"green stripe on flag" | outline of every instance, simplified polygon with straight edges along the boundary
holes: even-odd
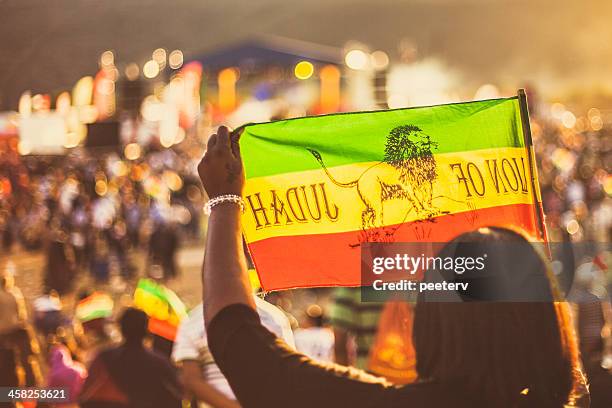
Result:
[[[319,164],[307,149],[314,149],[324,155],[327,167],[364,162],[382,161],[385,148],[385,137],[395,127],[414,124],[439,145],[433,154],[507,147],[524,147],[522,133],[518,97],[424,107],[368,112],[336,114],[291,119],[245,126],[240,142],[247,178],[252,178],[321,168]]]
[[[111,297],[103,293],[95,292],[92,295],[82,300],[76,305],[75,314],[77,318],[82,322],[87,322],[91,320],[110,317],[112,314],[114,303]]]
[[[150,316],[163,321],[169,320],[174,321],[179,321],[187,315],[187,311],[185,305],[173,291],[160,284],[146,278],[141,278],[138,283],[134,295],[134,305],[144,311]]]

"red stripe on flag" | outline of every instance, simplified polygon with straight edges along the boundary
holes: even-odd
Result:
[[[173,342],[176,336],[177,327],[173,325],[167,321],[161,320],[151,317],[150,316],[148,325],[148,329],[150,333],[157,335]]]
[[[360,248],[350,246],[358,244],[360,231],[351,231],[340,233],[274,237],[248,244],[263,288],[267,291],[287,289],[299,287],[361,286],[360,261],[361,257]],[[501,206],[440,216],[428,221],[406,223],[402,225],[384,227],[387,230],[399,227],[395,232],[393,242],[447,242],[462,233],[489,226],[504,227],[515,230],[519,228],[525,233],[534,237],[539,236],[532,204],[517,204],[515,205]]]

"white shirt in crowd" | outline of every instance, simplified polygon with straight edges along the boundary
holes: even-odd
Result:
[[[296,348],[296,350],[313,359],[325,362],[334,362],[334,333],[330,328],[320,327],[310,327],[306,328],[296,329],[294,333]]]
[[[180,324],[174,343],[172,354],[172,360],[177,363],[189,360],[196,360],[201,364],[204,377],[209,384],[231,399],[236,399],[227,381],[214,361],[208,347],[207,338],[204,325],[203,312],[203,306],[199,303]],[[263,325],[274,334],[285,341],[288,345],[295,348],[295,342],[288,318],[280,309],[254,295],[258,314]]]

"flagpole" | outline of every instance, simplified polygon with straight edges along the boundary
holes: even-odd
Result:
[[[538,219],[539,226],[542,239],[548,244],[548,240],[542,203],[539,191],[537,166],[535,160],[535,155],[529,119],[529,115],[526,92],[522,88],[518,90],[518,96],[524,141],[526,147],[531,176],[531,184],[534,197],[534,203],[536,215]]]

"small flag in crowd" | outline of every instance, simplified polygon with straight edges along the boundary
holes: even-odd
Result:
[[[446,242],[464,232],[486,226],[496,226],[514,229],[534,240],[545,240],[537,179],[533,165],[525,100],[518,97],[395,110],[338,114],[299,118],[246,126],[240,138],[240,143],[246,176],[245,198],[246,210],[243,216],[243,231],[264,291],[298,287],[360,285],[360,244],[366,242]]]
[[[174,292],[163,285],[149,279],[144,278],[140,279],[134,293],[134,306],[144,311],[149,317],[149,325],[148,329],[152,333],[172,341],[174,340],[179,323],[188,314],[185,306],[178,296]]]
[[[108,318],[112,315],[114,303],[110,296],[101,292],[93,292],[92,294],[83,299],[77,304],[75,312],[77,319],[83,323],[89,322],[89,321],[102,318]]]

